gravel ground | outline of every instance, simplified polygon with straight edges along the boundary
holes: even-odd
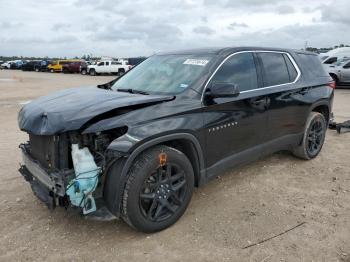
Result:
[[[185,215],[172,227],[159,233],[148,235],[134,231],[121,221],[99,222],[86,220],[78,215],[59,208],[51,212],[32,194],[30,187],[17,171],[20,160],[19,144],[27,139],[26,135],[17,128],[17,114],[22,104],[39,96],[64,88],[104,83],[113,78],[109,76],[86,76],[1,70],[0,75],[0,158],[1,168],[0,193],[0,261],[172,261],[346,261],[350,261],[350,133],[338,135],[333,129],[328,131],[325,145],[320,155],[312,161],[304,161],[294,158],[288,153],[278,153],[247,166],[227,172],[200,189],[196,189],[191,203]],[[350,90],[337,89],[335,98],[334,111],[337,121],[350,119]],[[297,225],[304,222],[305,224],[267,242],[245,249],[243,247],[273,236]]]

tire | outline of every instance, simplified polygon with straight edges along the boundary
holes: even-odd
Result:
[[[54,69],[50,69],[50,72],[53,73],[55,72]]]
[[[307,120],[304,132],[303,140],[302,140],[301,144],[293,149],[293,154],[298,157],[307,160],[313,159],[318,155],[321,150],[324,143],[327,127],[326,119],[321,113],[315,112],[311,112]]]
[[[95,69],[91,69],[90,68],[89,73],[91,76],[95,76],[96,74],[96,73]]]
[[[186,156],[180,150],[165,146],[157,146],[146,151],[136,158],[135,162],[129,170],[126,185],[124,191],[122,203],[122,216],[124,221],[134,228],[143,232],[148,233],[156,232],[164,229],[175,223],[184,213],[191,199],[194,186],[194,175],[192,165]],[[162,166],[160,162],[161,153],[166,155],[166,163]]]
[[[81,72],[82,75],[86,75],[87,74],[87,70],[86,69],[82,69]]]
[[[337,75],[334,74],[330,74],[330,75],[335,82],[336,86],[338,86],[339,82],[339,80],[337,76]]]
[[[119,69],[118,73],[117,74],[118,76],[122,76],[125,72],[125,70],[123,69]]]
[[[35,68],[35,71],[38,72],[39,72],[39,68]]]

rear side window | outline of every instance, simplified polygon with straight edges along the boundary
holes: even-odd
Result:
[[[228,59],[220,68],[214,76],[212,80],[214,82],[229,83],[238,85],[240,92],[259,88],[258,87],[257,80],[257,76],[254,58],[252,53],[242,53],[233,56]]]
[[[272,86],[284,84],[292,82],[290,79],[288,70],[287,65],[284,58],[282,53],[258,53],[258,55],[262,61],[264,74],[264,86]]]
[[[310,72],[315,76],[328,76],[322,65],[320,58],[316,55],[299,53],[298,55],[300,58],[303,66]]]

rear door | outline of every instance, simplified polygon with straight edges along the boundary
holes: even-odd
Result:
[[[257,53],[263,74],[263,86],[268,96],[269,103],[268,112],[268,129],[267,136],[269,141],[275,141],[277,146],[282,146],[289,139],[290,135],[300,133],[303,129],[305,122],[305,116],[309,108],[304,96],[307,95],[308,88],[296,83],[300,76],[300,71],[291,55],[281,52],[259,52]]]
[[[258,70],[257,72],[255,54],[252,52],[241,52],[233,55],[227,59],[217,71],[210,81],[208,86],[213,82],[234,84],[238,86],[240,93],[238,97],[230,98],[219,98],[208,100],[204,97],[204,118],[206,129],[206,133],[207,153],[206,158],[209,176],[217,174],[217,172],[232,166],[239,162],[242,163],[244,158],[253,158],[260,155],[259,146],[266,141],[264,137],[267,129],[266,96],[258,89],[261,84]]]

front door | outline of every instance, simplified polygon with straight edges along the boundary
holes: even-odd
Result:
[[[218,70],[211,80],[208,86],[212,83],[228,83],[236,85],[241,93],[235,98],[221,98],[209,99],[204,96],[204,115],[206,131],[206,153],[207,170],[208,176],[215,175],[216,173],[243,161],[247,155],[255,158],[260,155],[260,145],[265,142],[265,135],[267,128],[267,108],[268,102],[267,98],[259,88],[261,83],[256,64],[255,54],[251,52],[244,52],[232,55]]]

